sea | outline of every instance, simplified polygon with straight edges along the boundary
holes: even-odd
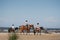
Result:
[[[46,31],[51,32],[60,33],[60,28],[46,28],[45,27]],[[5,33],[8,32],[9,27],[0,27],[0,33],[3,32]],[[32,29],[31,30],[32,32]]]

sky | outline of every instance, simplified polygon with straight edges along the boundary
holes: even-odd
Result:
[[[27,21],[28,19],[28,23],[31,24],[37,25],[38,22],[40,24],[38,25],[48,28],[60,28],[60,0],[0,0],[0,27],[10,27],[13,23],[15,27],[16,25],[17,27],[24,24],[26,19]]]

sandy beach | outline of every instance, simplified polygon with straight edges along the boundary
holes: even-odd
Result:
[[[0,33],[0,40],[8,40],[9,36],[8,33]]]
[[[60,34],[59,33],[55,34],[57,33],[49,34],[42,34],[40,35],[41,34],[36,35],[38,34],[34,35],[33,33],[31,34],[32,33],[25,35],[27,34],[23,34],[17,33],[18,39],[16,40],[60,40]],[[8,40],[10,34],[8,33],[0,33],[0,40]]]
[[[18,37],[19,35],[19,39],[17,40],[60,40],[60,34],[40,34],[42,35],[38,34],[39,35],[35,34],[37,35],[30,34],[24,35],[19,34]]]

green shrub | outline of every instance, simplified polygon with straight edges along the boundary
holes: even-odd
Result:
[[[17,40],[17,36],[14,32],[9,38],[9,40]]]

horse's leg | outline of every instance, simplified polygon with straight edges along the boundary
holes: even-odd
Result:
[[[29,34],[30,30],[31,29],[27,29],[27,34]]]
[[[26,36],[28,32],[28,29],[26,29]]]
[[[37,36],[39,31],[40,30],[37,30]]]
[[[41,34],[41,29],[40,31],[40,36]]]
[[[24,35],[24,31],[23,29],[23,33]]]
[[[14,33],[14,29],[10,30]]]
[[[33,31],[33,32],[35,36],[36,30]]]
[[[12,29],[13,33],[15,33],[15,29]]]
[[[30,29],[27,30],[29,34],[30,30]]]
[[[10,33],[10,29],[8,29],[8,33]]]
[[[22,32],[21,28],[19,31],[20,35]]]

